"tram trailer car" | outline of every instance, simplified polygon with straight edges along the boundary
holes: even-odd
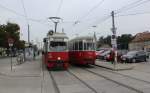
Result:
[[[68,38],[65,33],[53,33],[53,35],[50,35],[46,37],[48,38],[44,38],[44,47],[43,60],[46,65],[48,68],[49,69],[61,68],[66,70],[67,69],[68,69],[69,64],[69,60],[68,45]]]
[[[95,49],[96,45],[95,38],[93,37],[88,36],[84,37],[78,37],[70,41],[69,42],[69,51],[70,63],[73,64],[84,65],[95,64],[96,56]]]

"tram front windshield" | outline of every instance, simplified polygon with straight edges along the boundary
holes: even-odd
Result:
[[[66,51],[67,49],[67,42],[61,41],[51,41],[49,45],[49,51],[56,51],[57,52],[62,51]]]

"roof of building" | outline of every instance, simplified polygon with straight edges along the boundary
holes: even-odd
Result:
[[[139,33],[135,35],[135,38],[131,41],[133,42],[137,42],[150,41],[150,32],[148,31],[140,33]]]

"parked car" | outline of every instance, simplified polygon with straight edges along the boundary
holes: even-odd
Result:
[[[121,60],[125,62],[129,62],[133,63],[137,62],[146,61],[147,56],[145,52],[143,51],[129,51],[129,52],[121,57]]]
[[[96,51],[96,58],[100,58],[99,57],[102,53],[106,51],[107,50],[99,50],[101,51]]]
[[[106,57],[105,59],[108,61],[114,61],[115,59],[115,55],[114,51],[111,51]],[[117,51],[117,62],[120,62],[121,60],[121,56],[124,54],[120,51]]]
[[[98,58],[102,60],[105,60],[107,55],[110,54],[111,50],[107,50],[101,54]]]

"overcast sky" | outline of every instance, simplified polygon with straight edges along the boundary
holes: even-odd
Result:
[[[120,8],[138,0],[23,0],[27,16],[29,18],[28,22],[25,17],[19,15],[25,15],[23,7],[21,0],[0,0],[0,23],[4,25],[7,21],[12,22],[14,22],[20,25],[21,29],[21,39],[23,39],[27,41],[27,23],[31,24],[30,25],[31,36],[31,40],[38,41],[42,41],[43,38],[49,30],[54,28],[54,24],[46,18],[56,16],[62,17],[63,21],[64,22],[60,22],[58,26],[58,32],[61,32],[61,29],[64,28],[64,30],[70,38],[71,38],[75,37],[78,33],[79,36],[89,35],[93,35],[94,30],[97,34],[97,37],[102,36],[110,35],[112,34],[110,29],[111,27],[111,17],[109,17],[106,21],[102,21],[109,16],[110,16],[111,11],[120,9]],[[117,29],[117,35],[125,34],[125,33],[129,34],[134,34],[148,30],[150,30],[150,2],[148,2],[135,7],[130,9],[126,11],[122,11],[121,13],[116,15],[115,20],[116,25]],[[120,15],[135,14],[137,13],[147,13],[145,14],[134,15],[126,16],[117,16]],[[149,1],[147,0],[141,0],[141,2],[144,1]],[[78,23],[74,24],[75,21],[78,21]],[[13,13],[14,11],[18,14]],[[96,27],[91,27],[93,26],[98,26]]]

